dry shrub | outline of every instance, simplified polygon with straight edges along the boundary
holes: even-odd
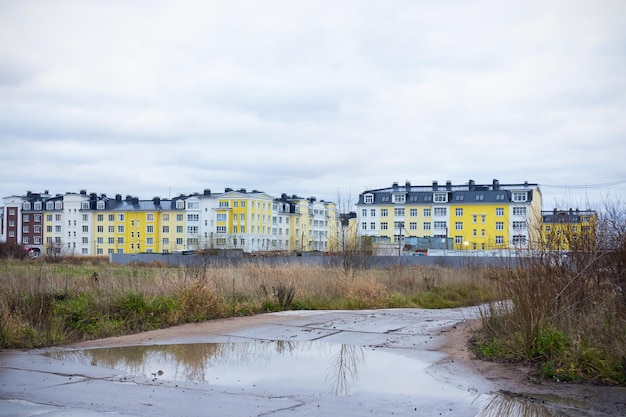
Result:
[[[198,321],[221,317],[223,312],[220,300],[212,289],[204,282],[200,280],[196,280],[184,286],[179,287],[175,293],[175,298],[179,303],[179,310],[176,314],[190,317],[193,321]]]
[[[598,239],[569,239],[574,243],[565,257],[562,251],[537,251],[530,257],[518,258],[512,269],[491,269],[490,275],[502,301],[483,308],[483,322],[488,346],[499,346],[504,356],[536,360],[541,364],[544,374],[552,377],[593,379],[602,382],[626,383],[626,283],[625,279],[626,251],[626,218],[623,211],[618,213],[614,211],[599,220]]]

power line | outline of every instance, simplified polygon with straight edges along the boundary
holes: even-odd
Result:
[[[622,184],[626,184],[626,179],[622,180],[615,181],[602,183],[591,184],[573,185],[562,184],[564,185],[558,184],[538,184],[542,187],[548,188],[565,189],[585,189],[604,188],[618,185]]]

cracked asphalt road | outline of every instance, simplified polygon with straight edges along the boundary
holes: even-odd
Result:
[[[492,416],[505,414],[490,414],[494,400],[501,389],[521,388],[491,369],[481,370],[455,353],[467,351],[464,338],[451,339],[447,333],[462,323],[477,318],[477,308],[443,310],[397,309],[354,311],[294,311],[212,321],[47,349],[24,351],[4,351],[0,353],[0,416],[156,416],[317,416],[322,415],[357,416]],[[135,375],[89,363],[55,359],[50,353],[64,350],[128,346],[250,342],[267,341],[320,342],[332,344],[361,346],[411,358],[425,366],[416,366],[415,376],[425,388],[410,394],[399,394],[373,390],[339,396],[327,391],[294,389],[287,383],[270,389],[255,386],[237,387],[210,383],[166,380],[155,376]],[[619,415],[621,404],[608,409],[614,414],[604,414],[586,404],[574,407],[568,404],[569,414],[508,414],[513,415]],[[380,384],[386,384],[393,374],[381,378]],[[513,394],[516,403],[532,405],[535,400],[519,402]],[[625,391],[616,391],[615,395],[620,396]]]

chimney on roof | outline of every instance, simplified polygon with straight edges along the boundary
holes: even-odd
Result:
[[[80,195],[86,195],[87,193],[88,192],[84,189],[83,189],[79,191]]]
[[[407,191],[410,191],[411,184],[410,181],[406,180],[405,185]]]
[[[211,190],[209,189],[204,189],[203,194],[203,195],[208,196],[212,195],[211,194]]]
[[[433,179],[432,186],[433,191],[437,191],[438,189],[438,181],[434,180]]]
[[[451,191],[452,187],[452,182],[449,180],[447,180],[446,183],[446,190]]]
[[[398,182],[393,182],[392,187],[394,190],[398,188]]]
[[[493,188],[493,190],[499,190],[500,188],[499,180],[497,179],[493,179],[493,184],[492,182]]]
[[[121,194],[116,194],[115,196],[115,200],[118,202],[121,202],[122,201],[122,197]]]
[[[471,191],[475,190],[475,181],[471,179],[469,181],[469,190]]]
[[[127,202],[131,202],[132,201],[132,197],[131,195],[127,195],[125,199]]]
[[[160,197],[154,197],[153,200],[154,205],[156,206],[160,206]]]
[[[134,205],[138,205],[139,203],[139,199],[137,197],[133,197],[132,200],[132,204]]]
[[[225,191],[225,193],[233,191],[232,188],[227,187],[227,189],[226,187],[224,193]]]

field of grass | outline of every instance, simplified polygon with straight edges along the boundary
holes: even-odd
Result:
[[[44,346],[124,334],[219,318],[290,309],[358,309],[415,307],[440,308],[473,305],[495,299],[484,273],[477,269],[460,270],[435,267],[397,267],[382,269],[363,269],[347,275],[340,267],[269,266],[261,264],[218,268],[203,266],[164,267],[159,265],[120,266],[102,262],[96,258],[68,258],[62,263],[26,260],[0,262],[0,346],[7,348]]]

